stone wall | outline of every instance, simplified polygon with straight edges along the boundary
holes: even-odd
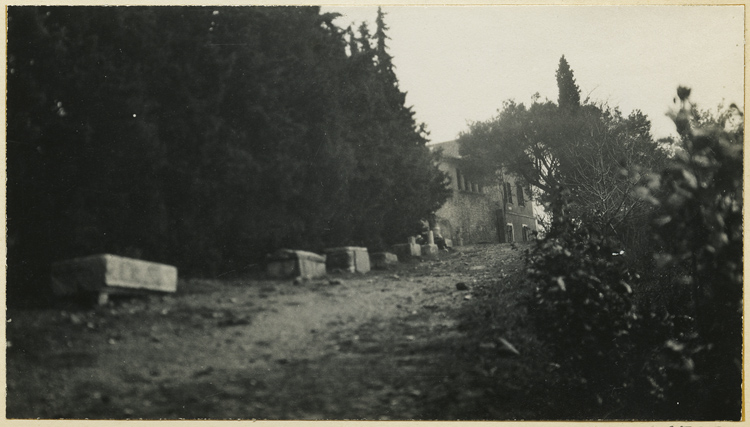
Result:
[[[445,157],[439,165],[440,169],[448,173],[452,181],[451,185],[453,192],[449,200],[436,213],[436,221],[443,236],[453,240],[454,245],[479,243],[480,242],[507,242],[506,230],[507,224],[512,224],[513,241],[520,242],[524,241],[524,225],[528,228],[527,234],[536,230],[536,222],[531,195],[524,191],[524,204],[519,203],[518,193],[519,189],[512,177],[504,175],[502,183],[499,179],[496,184],[481,186],[468,180],[462,173],[460,159]],[[509,184],[510,195],[504,210],[505,192],[505,183]]]
[[[496,212],[502,209],[500,190],[498,186],[482,186],[469,182],[463,189],[459,189],[459,182],[464,181],[457,173],[458,169],[457,164],[449,159],[440,163],[439,167],[451,175],[453,193],[450,198],[436,214],[437,223],[441,228],[441,234],[445,237],[453,240],[454,245],[484,242],[499,242],[497,230]]]

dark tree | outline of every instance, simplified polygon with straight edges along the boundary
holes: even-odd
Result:
[[[562,110],[576,111],[580,106],[580,90],[576,83],[573,72],[563,54],[560,59],[558,68],[556,72],[556,76],[558,88],[558,105]]]
[[[491,177],[497,169],[503,169],[539,190],[539,200],[548,207],[553,224],[565,214],[560,204],[554,203],[564,189],[570,200],[566,212],[587,223],[605,235],[616,235],[622,240],[640,239],[631,227],[644,219],[648,209],[647,204],[633,196],[632,192],[643,178],[639,168],[653,168],[666,158],[650,134],[650,121],[637,110],[626,117],[617,108],[589,103],[575,107],[575,111],[561,106],[573,107],[571,97],[577,101],[578,91],[572,78],[572,73],[563,58],[557,76],[568,75],[561,82],[569,82],[573,89],[567,91],[568,84],[561,84],[561,104],[535,101],[529,107],[508,100],[496,117],[490,120],[471,124],[468,130],[460,135],[461,152],[481,175]]]
[[[356,244],[381,245],[402,240],[420,218],[425,218],[445,200],[444,176],[432,162],[421,128],[416,124],[392,73],[384,48],[370,49],[370,35],[363,23],[358,40],[332,24],[335,14],[321,14],[318,7],[10,7],[9,12],[8,75],[8,205],[9,289],[44,288],[52,261],[101,251],[174,264],[184,273],[215,274],[242,269],[260,260],[268,251],[284,246],[316,251],[332,245]],[[386,37],[382,14],[378,20],[378,37]]]

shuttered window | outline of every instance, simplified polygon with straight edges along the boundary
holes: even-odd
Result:
[[[504,193],[505,199],[507,204],[513,204],[513,201],[512,188],[510,183],[505,183]]]

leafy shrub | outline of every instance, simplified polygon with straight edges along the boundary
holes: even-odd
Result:
[[[527,254],[528,278],[536,287],[530,306],[530,312],[539,335],[548,345],[566,377],[570,379],[572,389],[599,403],[619,403],[623,391],[632,387],[626,366],[630,365],[628,358],[633,346],[632,334],[637,326],[638,316],[631,298],[632,289],[628,282],[632,279],[619,254],[619,249],[607,238],[583,224],[577,224],[567,217],[557,218],[553,231],[543,240],[537,241],[536,246]],[[604,394],[604,389],[619,390]]]
[[[638,413],[645,418],[692,419],[739,419],[741,414],[742,354],[742,150],[744,129],[740,124],[731,129],[731,114],[717,120],[707,120],[696,112],[688,99],[689,89],[679,88],[681,108],[672,115],[681,137],[681,147],[661,173],[650,176],[646,184],[635,191],[636,195],[653,206],[655,221],[643,226],[652,237],[651,262],[640,267],[656,267],[652,284],[662,288],[663,303],[640,312],[634,304],[631,285],[633,277],[618,254],[618,246],[585,223],[575,222],[565,213],[564,192],[560,192],[555,222],[549,235],[527,254],[529,279],[536,288],[529,310],[539,334],[549,346],[570,386],[571,398],[593,398],[607,409],[628,407],[628,417]],[[734,116],[743,116],[734,106]]]
[[[653,229],[655,247],[661,248],[654,256],[658,267],[678,272],[667,276],[670,281],[662,285],[689,289],[690,300],[684,314],[691,320],[690,333],[664,337],[661,359],[665,403],[683,407],[679,414],[701,419],[738,419],[741,413],[742,289],[742,200],[743,178],[742,158],[744,129],[740,123],[731,128],[732,118],[742,118],[742,113],[735,107],[718,119],[701,117],[689,100],[690,89],[680,87],[678,91],[681,106],[671,115],[681,136],[681,149],[677,151],[670,165],[659,176],[653,176],[650,183],[637,191],[641,197],[651,202],[658,210]]]

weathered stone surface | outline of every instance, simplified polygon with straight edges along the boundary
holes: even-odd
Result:
[[[310,252],[296,250],[282,249],[272,254],[269,254],[267,258],[267,273],[270,277],[279,278],[301,277],[306,278],[312,278],[324,276],[326,273],[326,257]]]
[[[326,249],[326,267],[328,270],[339,269],[351,272],[365,273],[370,271],[370,259],[367,248],[361,247],[349,247],[342,247]]]
[[[398,255],[388,252],[378,252],[370,255],[370,260],[373,268],[378,269],[386,269],[389,265],[398,264]]]
[[[421,254],[424,256],[432,256],[438,253],[438,246],[434,244],[426,244],[421,246]]]
[[[404,244],[397,244],[392,246],[392,252],[396,254],[399,260],[399,261],[403,262],[412,258],[421,256],[421,248],[418,244],[414,243],[406,243]]]
[[[107,254],[100,254],[91,256],[57,262],[51,265],[51,279],[54,292],[59,295],[67,295],[79,292],[117,293],[119,291],[135,291],[144,290],[166,292],[175,292],[177,285],[177,269],[173,266],[123,257]]]

